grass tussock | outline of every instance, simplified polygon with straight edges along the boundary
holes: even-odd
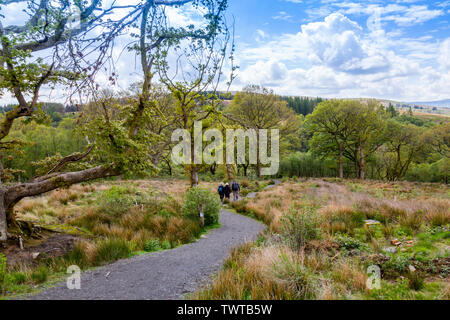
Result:
[[[107,264],[143,251],[149,252],[170,249],[197,239],[204,231],[198,218],[184,212],[183,205],[188,182],[184,181],[172,181],[156,180],[154,181],[115,181],[74,186],[53,191],[39,197],[22,200],[16,207],[16,215],[19,219],[31,221],[45,226],[72,233],[80,238],[71,250],[63,256],[38,259],[32,265],[6,267],[6,262],[0,266],[0,295],[27,292],[34,286],[47,282],[58,274],[65,273],[67,266],[76,265],[83,269]],[[216,201],[215,183],[201,183],[205,195]],[[212,196],[207,193],[214,192]]]
[[[225,265],[212,284],[196,293],[195,298],[200,299],[425,299],[449,299],[448,281],[450,274],[448,267],[450,240],[450,200],[447,186],[440,185],[409,183],[387,183],[372,181],[363,182],[334,179],[289,180],[285,179],[282,184],[261,192],[255,198],[232,203],[233,208],[238,212],[252,216],[266,223],[270,231],[258,242],[240,247],[232,252]],[[381,289],[368,287],[368,266],[378,266],[381,277]]]

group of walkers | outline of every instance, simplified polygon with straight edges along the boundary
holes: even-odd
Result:
[[[218,193],[220,197],[222,204],[224,200],[224,198],[229,199],[232,191],[233,195],[233,201],[239,200],[239,196],[240,186],[237,181],[233,181],[231,185],[231,189],[229,183],[220,183],[219,187],[218,188]]]

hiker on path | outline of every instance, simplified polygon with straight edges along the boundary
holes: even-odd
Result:
[[[239,197],[240,186],[237,181],[233,181],[231,189],[232,189],[233,195],[233,200],[236,201],[240,198]]]
[[[231,190],[229,185],[230,184],[226,183],[224,189],[224,193],[226,198],[229,199],[230,199]]]
[[[223,201],[225,193],[223,182],[221,182],[218,188],[218,193],[220,197],[221,202],[223,203]]]

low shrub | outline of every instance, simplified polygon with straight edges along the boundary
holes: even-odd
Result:
[[[249,180],[245,179],[243,180],[242,180],[240,184],[241,188],[249,188],[251,186],[251,182]]]
[[[336,236],[335,240],[339,245],[341,248],[349,251],[352,250],[368,250],[368,246],[364,243],[360,241],[345,234],[340,234]]]
[[[161,247],[158,239],[150,239],[152,240],[148,240],[144,245],[144,251],[149,252],[151,252],[159,250]]]
[[[248,189],[245,188],[241,188],[240,195],[243,197],[245,197],[250,193]]]
[[[291,208],[290,213],[283,215],[281,219],[281,232],[288,245],[292,248],[297,250],[301,247],[304,247],[306,243],[310,240],[318,239],[320,236],[320,231],[318,227],[318,219],[315,210],[311,208],[307,207],[297,211]]]
[[[199,213],[201,206],[203,209],[205,226],[217,224],[219,220],[219,214],[221,206],[220,201],[216,194],[205,188],[196,187],[189,189],[184,198],[182,209],[183,214],[191,219],[195,221],[200,221]]]
[[[161,248],[164,250],[167,250],[172,248],[171,244],[168,240],[164,240],[161,244]]]
[[[424,219],[424,215],[422,211],[418,211],[416,212],[411,212],[400,218],[400,224],[405,227],[410,229],[414,232],[417,232],[420,228],[422,224]]]
[[[89,256],[89,253],[93,251],[95,249],[94,245],[90,245],[88,242],[84,241],[80,241],[76,243],[75,242],[74,248],[65,255],[65,260],[69,262],[70,264],[77,265],[82,268],[85,268],[90,266],[92,262]]]
[[[136,204],[131,194],[133,193],[131,189],[126,187],[120,186],[112,186],[111,188],[102,192],[99,203],[99,207],[101,211],[110,214],[119,214],[124,212],[128,210],[132,206]]]

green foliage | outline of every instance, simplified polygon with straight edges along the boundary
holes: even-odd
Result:
[[[122,186],[112,186],[110,189],[103,191],[100,200],[99,205],[102,211],[109,213],[122,213],[126,211],[138,201],[134,201],[133,195],[135,191],[128,187]]]
[[[398,300],[411,299],[413,296],[410,290],[407,279],[399,279],[394,283],[390,283],[382,280],[381,285],[381,289],[378,290],[376,289],[370,291],[369,297],[374,299],[381,300]]]
[[[157,251],[162,248],[161,247],[160,243],[158,239],[151,239],[146,242],[143,249],[145,250],[143,251],[150,252]]]
[[[292,154],[281,161],[280,165],[280,169],[279,173],[283,176],[291,177],[295,177],[299,176],[304,177],[317,177],[336,176],[336,167],[335,163],[331,160],[324,160],[316,157],[309,153],[302,153],[298,152]]]
[[[112,186],[110,189],[103,191],[99,198],[99,207],[102,212],[115,215],[119,215],[124,213],[128,211],[131,207],[138,206],[144,208],[149,209],[153,212],[159,210],[161,205],[157,200],[152,198],[150,195],[131,186]]]
[[[199,221],[200,217],[199,218],[200,209],[202,206],[204,215],[205,222],[205,226],[217,224],[219,220],[219,214],[221,206],[220,201],[217,195],[211,192],[210,190],[198,187],[190,188],[184,197],[184,201],[182,209],[183,214],[193,220]]]
[[[23,272],[16,272],[11,274],[11,280],[13,283],[18,285],[23,284],[27,281],[27,274]]]
[[[133,128],[145,128],[145,124],[150,122],[156,111],[154,107],[155,101],[149,101],[147,106],[143,111],[140,117],[134,117],[139,101],[131,100],[126,100],[126,102],[115,97],[109,92],[105,92],[103,97],[100,101],[94,102],[85,107],[82,118],[80,131],[83,135],[88,137],[90,141],[96,141],[96,147],[91,156],[102,163],[113,163],[127,176],[139,175],[147,172],[151,172],[155,169],[151,161],[148,161],[148,155],[149,147],[156,142],[157,135],[145,130],[133,130]],[[109,110],[104,111],[110,113],[106,116],[98,111],[102,104],[107,105]]]
[[[450,171],[450,158],[444,158],[432,163],[417,163],[413,164],[405,176],[405,179],[409,181],[434,182],[445,182],[448,178],[448,174]]]
[[[313,112],[314,108],[321,102],[324,100],[321,98],[298,97],[282,97],[282,99],[287,101],[287,103],[288,107],[294,110],[297,114],[301,114],[305,116]]]
[[[3,253],[0,253],[0,292],[2,292],[6,286],[6,283],[8,279],[7,277],[6,266],[7,259]]]
[[[164,250],[167,250],[172,248],[171,244],[168,240],[164,240],[161,244],[161,248]]]
[[[50,271],[49,270],[46,266],[42,265],[32,272],[31,277],[31,278],[35,283],[40,284],[45,282],[46,281],[47,281],[49,274]]]
[[[348,251],[355,250],[364,251],[368,251],[369,249],[368,245],[360,241],[345,234],[340,234],[335,237],[335,241],[338,243],[341,248]]]
[[[319,220],[314,208],[306,207],[298,211],[292,208],[289,213],[285,213],[281,218],[282,228],[282,235],[289,246],[294,249],[298,249],[305,246],[308,241],[320,238]]]
[[[86,141],[75,130],[75,119],[65,118],[55,127],[33,122],[16,122],[13,126],[7,139],[16,142],[16,148],[12,148],[2,149],[1,153],[4,167],[10,170],[14,170],[12,179],[16,180],[20,177],[22,180],[46,173],[57,164],[62,157],[75,153],[84,151],[86,146]],[[79,164],[70,164],[64,168],[64,170],[83,169],[88,166],[84,163]]]

